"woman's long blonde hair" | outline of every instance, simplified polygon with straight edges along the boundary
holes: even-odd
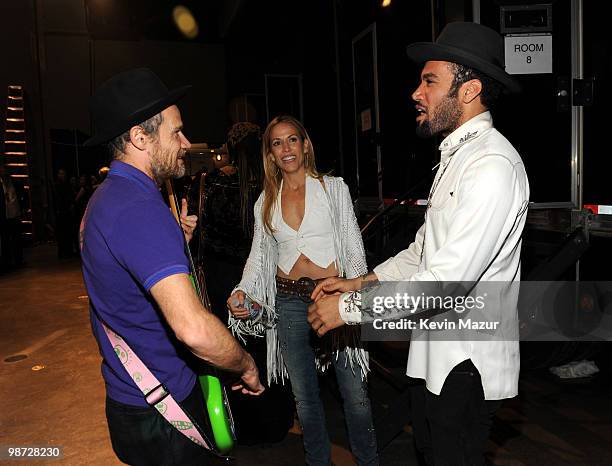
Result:
[[[272,214],[278,195],[282,178],[282,173],[276,164],[272,155],[271,144],[271,132],[274,127],[281,123],[289,124],[294,127],[303,144],[307,141],[308,143],[304,153],[304,166],[307,175],[320,180],[323,177],[317,171],[315,162],[314,147],[306,130],[302,123],[294,117],[287,115],[282,115],[275,118],[267,125],[262,140],[262,152],[264,171],[264,198],[262,212],[262,219],[265,230],[271,235],[274,230],[272,224]]]

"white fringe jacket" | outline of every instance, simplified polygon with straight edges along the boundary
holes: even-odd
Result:
[[[250,253],[244,269],[241,281],[234,289],[243,291],[249,299],[262,305],[263,311],[256,317],[248,319],[235,319],[230,312],[228,325],[234,335],[244,341],[244,335],[250,335],[267,338],[267,377],[268,383],[289,377],[281,353],[276,329],[277,317],[275,309],[276,285],[275,281],[278,259],[278,247],[275,238],[264,229],[262,218],[262,209],[264,193],[262,192],[254,207],[254,234]],[[354,212],[349,190],[343,179],[338,177],[324,176],[323,181],[332,220],[337,271],[341,277],[354,278],[367,273],[367,266],[362,238]],[[331,349],[334,357],[338,358],[341,350],[346,350],[346,362],[354,369],[355,365],[359,366],[362,379],[365,379],[369,369],[368,352],[364,349],[359,336],[359,328],[354,326],[344,326],[331,332]],[[323,371],[330,365],[329,355],[321,354],[316,361],[317,368]]]

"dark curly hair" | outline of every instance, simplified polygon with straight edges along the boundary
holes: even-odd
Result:
[[[502,92],[503,88],[501,83],[479,71],[469,67],[460,64],[449,62],[448,66],[453,76],[453,80],[448,95],[451,97],[456,97],[459,89],[462,84],[473,79],[481,80],[482,86],[480,97],[482,105],[489,109],[493,108]]]

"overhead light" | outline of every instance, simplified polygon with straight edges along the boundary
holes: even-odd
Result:
[[[196,38],[199,32],[198,24],[190,10],[186,6],[178,5],[173,8],[172,16],[175,24],[181,33],[186,37],[190,39]]]
[[[382,3],[382,7],[386,7],[390,6],[391,2],[391,0],[383,0]]]
[[[219,161],[223,160],[222,159],[222,156],[219,154],[216,155],[216,160]]]

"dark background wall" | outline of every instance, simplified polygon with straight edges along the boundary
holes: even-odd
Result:
[[[427,41],[449,21],[471,19],[471,0],[395,0],[385,9],[379,0],[306,0],[285,1],[227,0],[222,2],[180,1],[191,9],[200,26],[200,34],[191,41],[182,36],[171,21],[174,0],[6,0],[0,3],[0,32],[4,61],[0,71],[0,88],[4,94],[7,84],[21,83],[25,86],[27,128],[36,226],[44,225],[53,174],[60,165],[67,165],[70,171],[94,171],[108,160],[105,152],[77,147],[92,131],[87,105],[91,92],[113,73],[137,66],[150,66],[171,87],[190,82],[195,87],[180,104],[187,134],[192,141],[222,145],[227,130],[236,120],[247,119],[266,125],[266,91],[276,99],[272,114],[295,109],[294,96],[283,100],[285,89],[276,85],[265,86],[265,75],[294,75],[302,87],[302,109],[304,121],[314,142],[320,169],[344,176],[354,195],[357,191],[355,138],[358,123],[353,100],[352,40],[366,28],[376,23],[381,132],[376,137],[381,146],[383,197],[396,197],[429,173],[437,158],[437,140],[418,140],[414,133],[414,108],[410,96],[418,81],[418,67],[406,60],[405,45],[415,41]],[[560,115],[555,106],[557,76],[569,74],[568,0],[554,1],[555,70],[552,75],[519,77],[528,90],[519,98],[505,99],[495,118],[496,124],[522,152],[532,179],[547,179],[547,183],[534,184],[534,201],[566,201],[569,182],[568,111]],[[586,108],[585,173],[585,191],[593,201],[612,202],[606,183],[609,167],[600,149],[604,141],[608,96],[600,91],[592,108]],[[586,72],[596,76],[597,89],[604,90],[610,55],[600,17],[590,3],[585,1]],[[482,22],[498,29],[499,6],[504,0],[481,0]],[[414,193],[414,197],[426,197],[427,185]]]
[[[187,133],[193,142],[223,143],[227,124],[226,118],[225,53],[221,44],[203,40],[217,37],[217,25],[213,22],[214,33],[203,33],[200,41],[188,42],[182,39],[176,30],[157,27],[156,23],[171,24],[169,2],[131,2],[128,9],[126,2],[89,0],[25,0],[21,1],[5,1],[0,4],[0,37],[5,62],[0,69],[0,88],[5,101],[7,84],[20,84],[24,86],[26,97],[26,117],[34,222],[39,237],[44,237],[44,224],[54,220],[50,217],[51,189],[54,173],[60,168],[66,168],[71,176],[94,173],[109,160],[104,149],[87,150],[78,146],[93,130],[89,116],[88,101],[93,89],[115,73],[139,66],[149,67],[159,74],[170,88],[191,82],[195,87],[180,104]],[[138,23],[134,18],[144,18],[143,23]]]
[[[264,94],[264,74],[301,74],[303,79],[304,121],[315,145],[319,168],[343,175],[354,192],[356,187],[356,165],[355,144],[356,118],[353,103],[352,40],[373,22],[377,24],[379,88],[381,127],[380,137],[383,156],[383,192],[386,197],[396,196],[431,167],[433,158],[432,143],[418,140],[414,134],[414,111],[409,97],[416,83],[417,69],[406,58],[405,45],[413,41],[431,39],[431,1],[393,2],[389,8],[381,8],[381,2],[369,0],[299,1],[289,3],[278,0],[262,2],[245,2],[231,25],[226,40],[229,96],[235,98],[246,94],[255,108],[258,97]],[[266,120],[258,114],[257,120]]]
[[[294,2],[233,0],[210,6],[210,2],[184,1],[200,23],[200,35],[191,42],[180,35],[171,20],[173,1],[25,0],[19,2],[5,1],[0,6],[0,28],[10,66],[3,67],[0,76],[0,90],[10,83],[24,83],[30,113],[27,124],[36,225],[42,226],[50,200],[49,192],[55,172],[61,167],[67,168],[70,175],[94,172],[108,161],[108,155],[101,149],[86,149],[79,146],[93,130],[89,117],[88,100],[94,89],[114,73],[137,66],[148,66],[160,75],[169,87],[190,83],[195,87],[180,105],[187,133],[192,141],[219,145],[223,143],[227,129],[237,119],[250,118],[263,126],[267,123],[265,75],[295,75],[301,80],[304,121],[315,143],[320,170],[343,175],[355,193],[356,186],[355,125],[351,45],[352,39],[370,24],[377,22],[379,38],[381,137],[385,196],[395,196],[417,177],[414,163],[431,166],[430,144],[417,141],[412,132],[412,109],[409,98],[416,76],[415,68],[404,58],[405,43],[431,37],[430,1],[394,2],[391,8],[382,10],[380,2],[371,0],[299,1]],[[280,93],[275,101],[283,102],[282,90],[269,85],[268,94]],[[293,110],[277,106],[269,110],[275,113]],[[240,114],[237,110],[247,106],[252,110]]]
[[[303,95],[303,108],[304,122],[314,143],[319,168],[329,170],[337,167],[339,150],[334,52],[334,28],[331,2],[316,1],[310,2],[291,2],[294,8],[287,8],[287,2],[272,0],[267,2],[246,2],[234,21],[226,39],[228,71],[227,79],[230,96],[234,98],[247,94],[252,95],[248,99],[256,108],[259,95],[264,99],[264,108],[258,109],[255,119],[261,126],[266,124],[267,116],[265,112],[265,75],[292,75],[301,76]],[[270,119],[278,113],[291,113],[296,107],[294,98],[285,99],[286,103],[283,108],[282,98],[275,98],[275,104]],[[283,93],[283,89],[269,89],[268,91]]]
[[[38,69],[38,45],[36,31],[36,9],[33,1],[22,2],[1,2],[0,7],[0,42],[2,49],[3,64],[0,68],[0,85],[2,112],[0,123],[1,134],[3,139],[6,122],[5,115],[8,85],[22,85],[24,89],[25,99],[24,103],[26,124],[29,138],[28,150],[30,157],[31,170],[30,189],[32,197],[38,200],[35,219],[35,225],[43,224],[42,218],[46,208],[46,162],[43,138],[43,117],[41,104],[41,91]]]

